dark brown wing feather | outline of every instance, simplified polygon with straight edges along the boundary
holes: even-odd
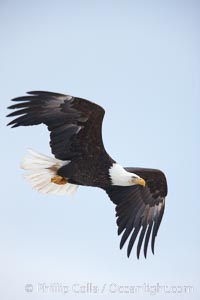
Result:
[[[137,237],[139,236],[137,247],[137,257],[139,258],[141,248],[144,240],[144,255],[146,258],[150,235],[151,237],[151,244],[152,252],[154,253],[155,238],[157,234],[163,216],[165,205],[165,198],[167,194],[167,184],[165,176],[161,171],[152,169],[134,168],[126,168],[127,171],[134,173],[146,180],[146,187],[139,186],[139,185],[123,187],[119,186],[112,186],[106,189],[106,191],[113,203],[116,203],[116,213],[119,236],[123,232],[120,244],[120,249],[122,248],[129,237],[130,237],[127,251],[128,258],[129,257],[133,246]]]
[[[50,132],[50,144],[52,151],[56,158],[63,160],[69,160],[85,156],[92,157],[100,152],[104,152],[104,148],[102,138],[102,123],[105,112],[103,108],[96,104],[84,99],[55,93],[39,91],[28,92],[29,95],[12,99],[18,103],[9,107],[9,109],[15,109],[15,111],[7,116],[10,116],[8,117],[19,116],[9,123],[13,127],[35,125],[43,123],[47,125]]]

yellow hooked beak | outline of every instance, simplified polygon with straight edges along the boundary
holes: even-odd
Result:
[[[134,178],[133,180],[133,184],[136,185],[136,184],[141,185],[144,187],[146,186],[146,183],[144,179],[142,178]]]

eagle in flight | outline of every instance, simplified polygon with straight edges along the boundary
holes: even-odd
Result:
[[[151,238],[151,249],[154,254],[154,249],[155,239],[163,216],[165,205],[165,198],[167,194],[167,184],[165,174],[159,170],[154,169],[123,167],[114,160],[109,155],[105,150],[102,138],[102,124],[105,112],[102,107],[85,99],[57,93],[38,91],[27,92],[28,95],[12,99],[16,103],[8,108],[16,110],[8,115],[10,117],[17,117],[8,124],[13,127],[45,124],[50,132],[50,146],[55,158],[44,155],[29,149],[29,156],[25,157],[22,164],[22,168],[29,171],[25,176],[30,182],[35,189],[42,193],[51,194],[69,195],[74,193],[77,189],[79,185],[98,187],[105,190],[111,200],[116,206],[116,212],[118,231],[118,235],[122,235],[120,245],[120,249],[124,246],[125,242],[129,239],[127,250],[127,256],[129,257],[132,249],[137,237],[137,257],[139,258],[141,248],[143,243],[144,255],[146,258],[149,241]]]

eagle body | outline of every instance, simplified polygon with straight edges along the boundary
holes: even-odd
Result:
[[[106,192],[110,199],[116,206],[116,213],[118,229],[118,234],[122,236],[120,244],[121,249],[128,239],[127,255],[129,257],[136,239],[138,239],[137,246],[137,257],[139,258],[141,248],[143,244],[144,255],[146,258],[149,241],[151,238],[151,249],[154,254],[155,239],[163,216],[165,205],[165,198],[167,194],[167,183],[166,178],[163,172],[157,169],[135,168],[124,168],[108,155],[104,147],[102,136],[102,124],[105,112],[102,107],[88,100],[67,95],[49,92],[39,91],[34,91],[25,96],[11,99],[16,103],[8,108],[15,110],[7,116],[16,118],[9,123],[13,127],[45,124],[50,132],[50,145],[52,153],[54,157],[47,156],[39,153],[29,148],[29,156],[25,157],[22,164],[22,168],[28,171],[24,176],[31,183],[32,187],[42,193],[49,194],[71,195],[76,191],[79,185],[97,187],[101,188]]]
[[[90,186],[102,188],[105,188],[111,184],[111,180],[109,174],[109,170],[112,166],[114,162],[106,153],[100,153],[95,159],[91,159],[91,157],[85,157],[77,159],[73,159],[70,163],[65,165],[58,170],[57,174],[65,178],[69,178],[69,183],[86,186]]]

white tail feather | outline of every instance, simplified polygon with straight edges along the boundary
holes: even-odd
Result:
[[[62,161],[55,158],[44,155],[37,152],[31,149],[27,149],[30,155],[25,157],[22,162],[21,167],[22,168],[29,171],[29,173],[23,175],[31,184],[33,188],[44,194],[48,194],[71,195],[75,193],[78,187],[78,185],[68,183],[60,185],[51,182],[51,178],[57,175],[56,172],[59,168],[71,161]]]

